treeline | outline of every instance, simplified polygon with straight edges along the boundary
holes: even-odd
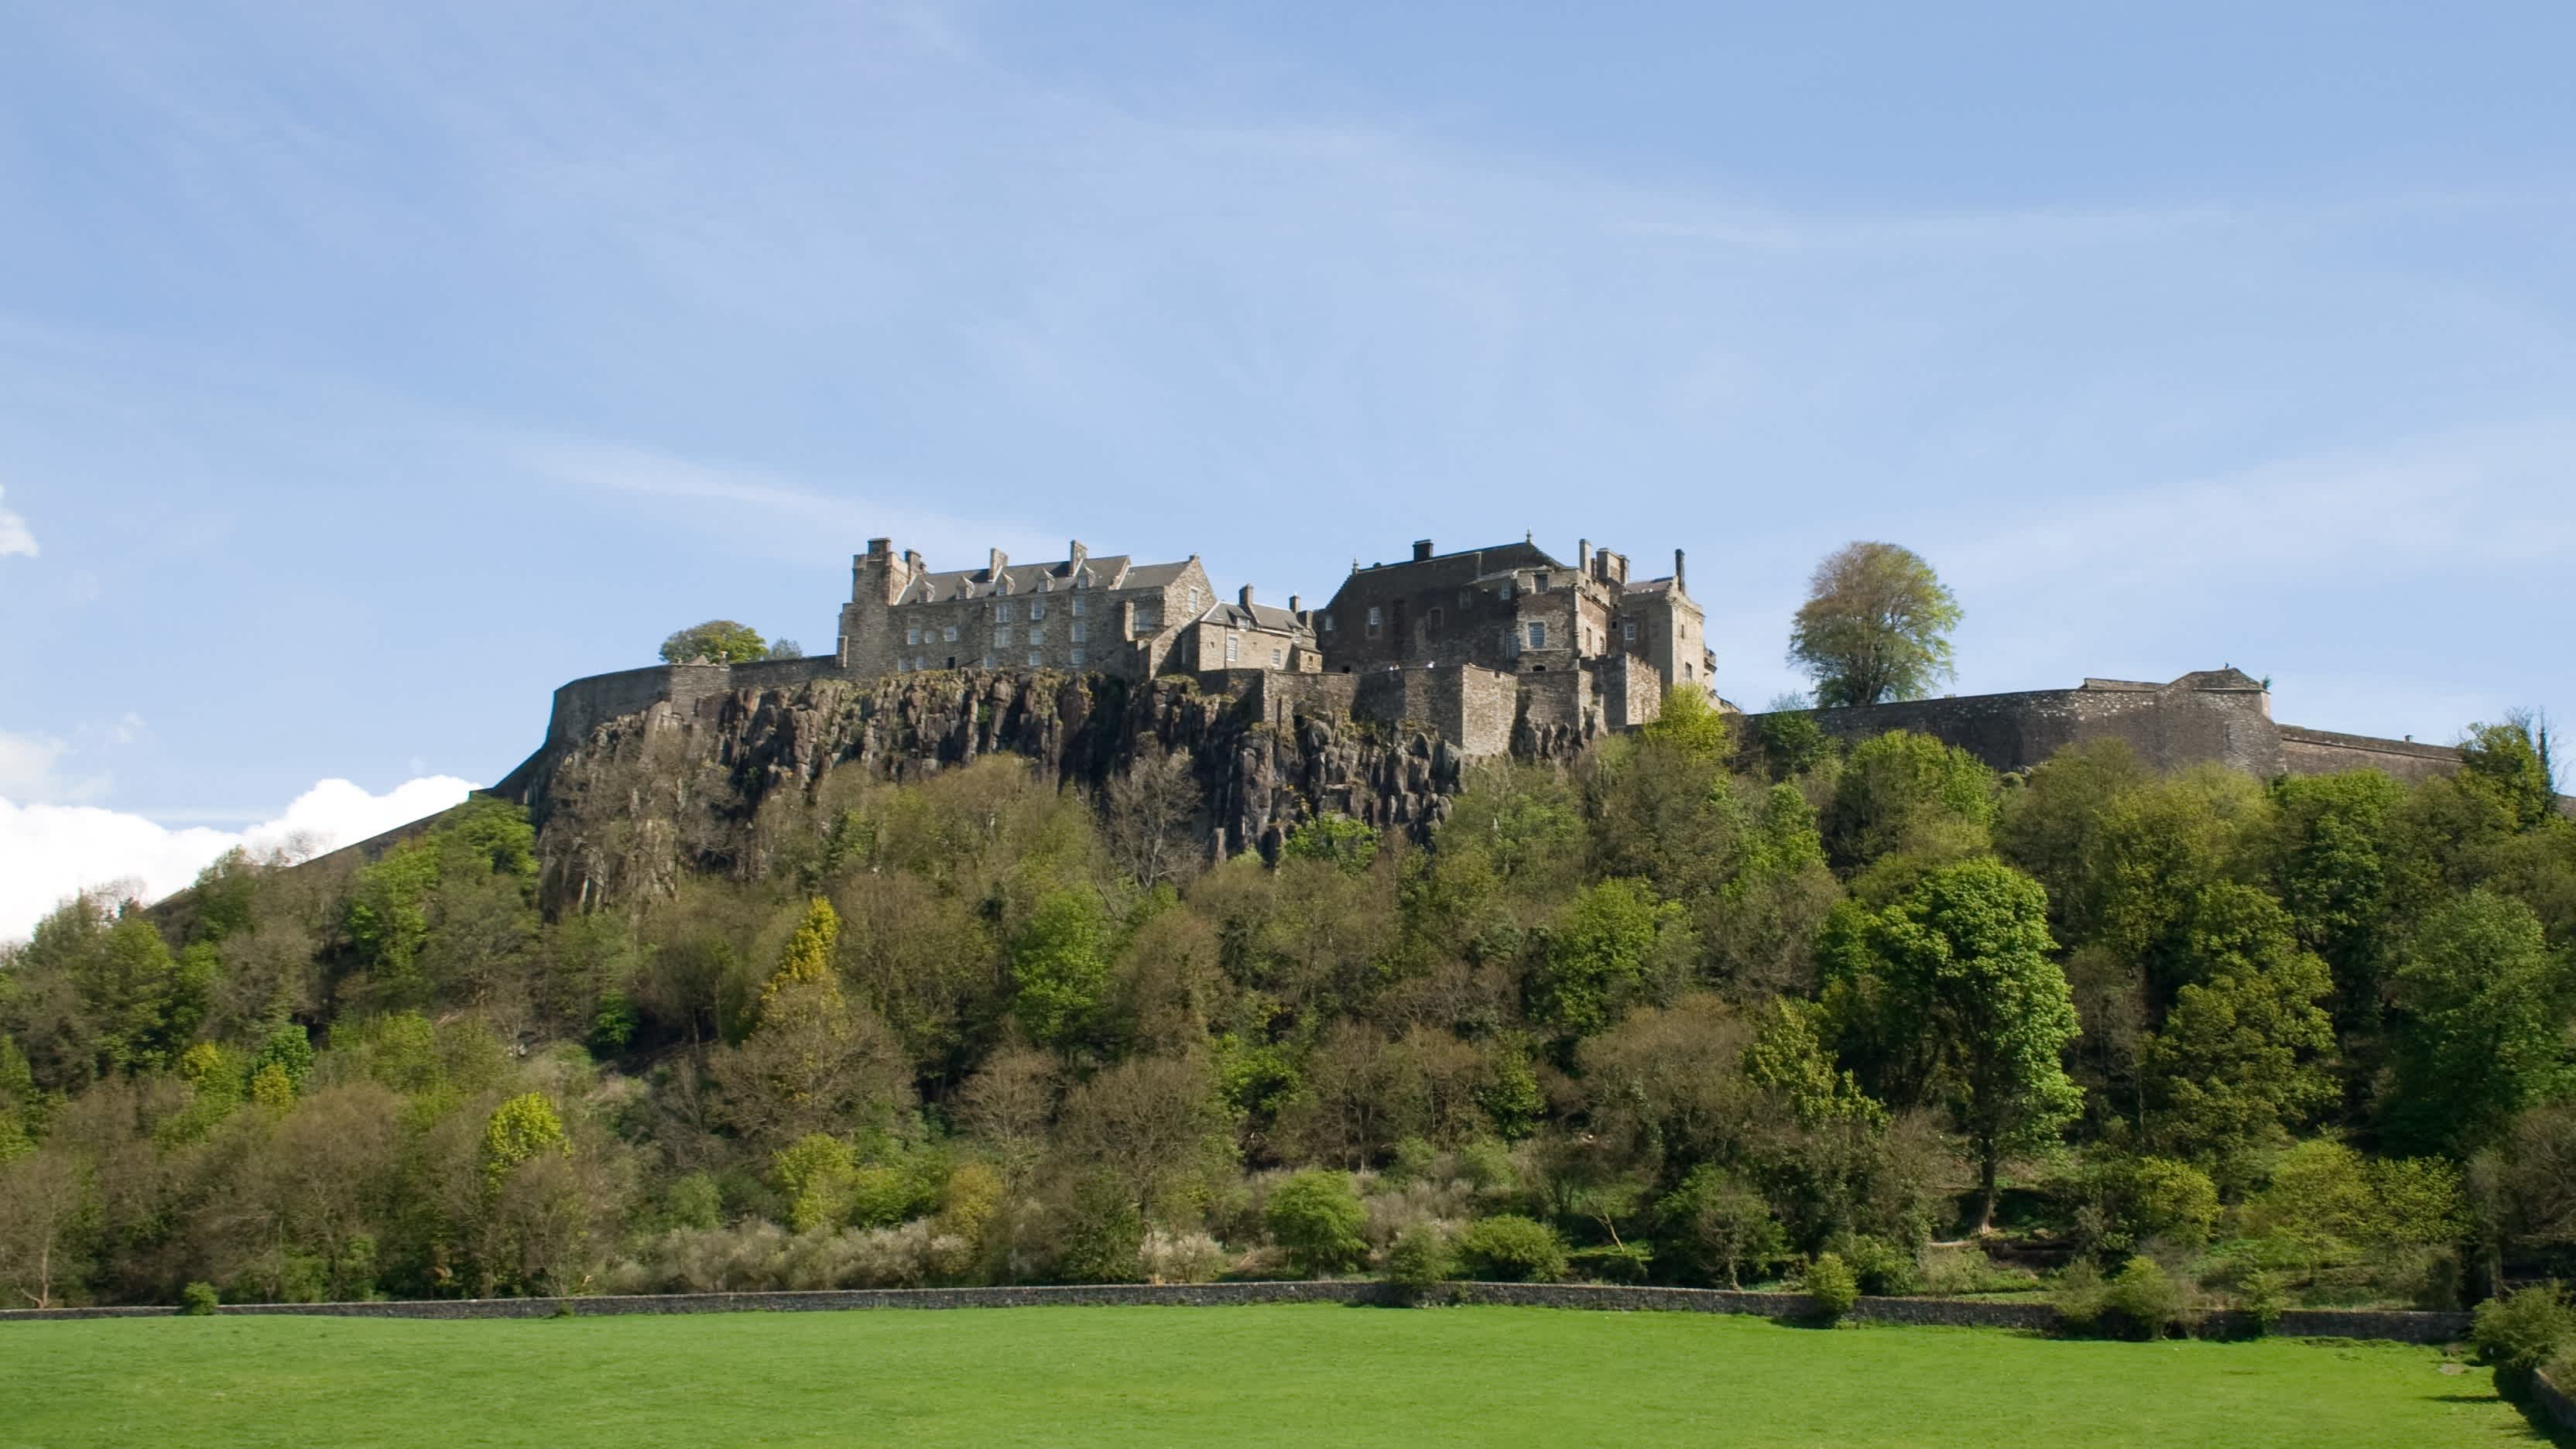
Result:
[[[1900,732],[1842,751],[1796,715],[1743,731],[1678,694],[1659,723],[1565,768],[1495,765],[1476,776],[1427,848],[1329,817],[1295,831],[1279,858],[1204,867],[1187,843],[1185,776],[1147,759],[1091,800],[998,758],[901,788],[838,773],[760,818],[757,879],[688,878],[670,895],[542,919],[531,830],[517,810],[485,800],[371,863],[224,861],[164,908],[78,897],[0,957],[0,1289],[12,1302],[169,1302],[200,1282],[235,1300],[1253,1276],[1344,1271],[1730,1284],[1846,1269],[1868,1291],[2036,1292],[2044,1270],[2068,1307],[2185,1316],[2197,1302],[2455,1304],[2506,1278],[2576,1267],[2576,836],[2527,733],[2475,729],[2458,776],[2407,787],[2374,772],[2268,782],[2215,769],[2159,778],[2108,744],[2000,780],[1962,752]]]

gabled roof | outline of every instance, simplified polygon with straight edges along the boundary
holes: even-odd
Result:
[[[1531,542],[1521,541],[1433,556],[1372,565],[1354,570],[1341,587],[1346,591],[1352,587],[1410,589],[1465,586],[1486,577],[1525,568],[1566,569],[1565,565]]]
[[[1091,555],[1082,560],[1078,573],[1071,560],[1007,565],[997,575],[988,568],[918,573],[895,602],[907,603],[1046,594],[1074,589],[1135,589],[1164,587],[1177,580],[1194,561],[1134,566],[1126,555]]]
[[[1296,638],[1312,638],[1312,628],[1299,622],[1295,614],[1283,608],[1256,603],[1248,610],[1234,602],[1220,602],[1203,611],[1192,622],[1218,624],[1231,628],[1283,634]]]
[[[1625,584],[1623,592],[1627,594],[1642,594],[1672,591],[1676,581],[1669,576],[1659,578],[1642,580],[1631,580]]]

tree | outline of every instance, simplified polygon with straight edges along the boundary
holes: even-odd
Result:
[[[2401,955],[2394,974],[2397,1003],[2406,1019],[2397,1036],[2396,1091],[2387,1113],[2396,1136],[2420,1150],[2470,1151],[2493,1139],[2517,1111],[2561,1093],[2569,1083],[2563,1009],[2569,990],[2535,916],[2519,902],[2478,889],[2446,903],[2421,923]]]
[[[1672,961],[1687,948],[1688,932],[1678,906],[1659,900],[1643,882],[1615,878],[1588,889],[1562,909],[1547,930],[1542,957],[1529,986],[1531,1016],[1569,1036],[1583,1036],[1599,1029],[1662,962]]]
[[[1263,1212],[1265,1227],[1296,1269],[1306,1277],[1322,1277],[1350,1268],[1366,1254],[1366,1243],[1359,1234],[1366,1215],[1346,1173],[1312,1170],[1298,1173],[1273,1190]]]
[[[1950,857],[1983,851],[1995,812],[1993,772],[1964,751],[1926,735],[1897,729],[1868,740],[1853,748],[1835,784],[1835,792],[1821,827],[1826,850],[1836,867],[1855,871],[1891,853],[1909,850]]]
[[[2063,1069],[2060,1054],[2079,1029],[2066,977],[2050,959],[2045,894],[2035,882],[1999,862],[1981,859],[1937,870],[1869,923],[1864,940],[1873,971],[1888,989],[1884,1004],[1934,1039],[1960,1125],[1968,1137],[1979,1171],[1981,1234],[1992,1225],[2000,1161],[2006,1152],[2044,1144],[2081,1109],[2080,1093]]]
[[[1086,889],[1056,891],[1044,896],[1012,945],[1011,964],[1015,990],[1012,1007],[1033,1040],[1047,1046],[1069,1047],[1091,1026],[1106,997],[1111,975],[1111,930],[1097,895]]]
[[[770,657],[770,650],[758,632],[735,620],[711,620],[673,633],[661,644],[660,657],[667,662],[682,663],[702,658],[717,663],[750,663]]]
[[[1113,859],[1138,885],[1150,889],[1167,882],[1178,882],[1193,874],[1203,858],[1190,828],[1201,806],[1201,791],[1191,772],[1187,753],[1168,753],[1151,743],[1112,777],[1105,788],[1106,817],[1104,834]]]
[[[1718,1164],[1710,1163],[1694,1168],[1676,1191],[1666,1196],[1657,1207],[1665,1229],[1660,1241],[1675,1246],[1712,1281],[1722,1277],[1728,1289],[1738,1288],[1745,1269],[1761,1270],[1787,1257],[1787,1242],[1763,1195]]]
[[[1876,542],[1855,542],[1822,560],[1810,578],[1810,597],[1795,616],[1788,659],[1815,678],[1817,705],[1826,709],[1922,697],[1934,683],[1954,674],[1949,634],[1962,617],[1955,599],[1923,558],[1900,546]]]

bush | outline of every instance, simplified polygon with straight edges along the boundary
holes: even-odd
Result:
[[[1938,1296],[1952,1296],[2025,1290],[2036,1286],[2039,1280],[2030,1270],[1996,1265],[1981,1248],[1969,1244],[1927,1245],[1918,1258],[1915,1291]]]
[[[1156,1283],[1203,1283],[1215,1281],[1229,1263],[1222,1245],[1204,1232],[1172,1233],[1154,1228],[1145,1234],[1140,1250],[1139,1265],[1146,1281]]]
[[[2089,1330],[2099,1321],[2107,1306],[2107,1285],[2098,1267],[2091,1260],[2079,1259],[2061,1272],[2050,1288],[2050,1299],[2064,1328],[2080,1332]]]
[[[1917,1258],[1889,1239],[1869,1234],[1839,1233],[1827,1242],[1827,1250],[1847,1264],[1862,1292],[1878,1295],[1899,1296],[1915,1292],[1919,1285]]]
[[[2104,1296],[2104,1307],[2121,1317],[2130,1331],[2144,1338],[2163,1337],[2174,1331],[2188,1328],[2196,1316],[2189,1288],[2177,1282],[2155,1260],[2141,1256],[2130,1259],[2110,1281]]]
[[[1447,1235],[1431,1222],[1419,1222],[1402,1229],[1389,1248],[1386,1260],[1386,1276],[1388,1281],[1412,1293],[1417,1294],[1450,1278],[1455,1270],[1455,1258]]]
[[[1272,1191],[1264,1211],[1265,1228],[1302,1275],[1320,1278],[1346,1269],[1364,1258],[1367,1248],[1360,1232],[1366,1214],[1345,1173],[1319,1170],[1298,1173]]]
[[[201,1281],[192,1281],[185,1286],[181,1294],[181,1313],[190,1316],[210,1315],[215,1313],[220,1301],[218,1292],[212,1284]]]
[[[2488,1299],[2475,1307],[2470,1338],[2481,1362],[2494,1366],[2500,1390],[2518,1393],[2527,1386],[2532,1371],[2551,1361],[2576,1332],[2576,1312],[2572,1312],[2556,1282],[2528,1287],[2503,1298]]]
[[[2236,1299],[2238,1308],[2251,1318],[2258,1334],[2272,1333],[2289,1303],[2285,1281],[2279,1273],[2258,1269],[2245,1274],[2239,1285]]]
[[[1567,1268],[1566,1247],[1554,1228],[1518,1215],[1499,1215],[1477,1221],[1466,1230],[1457,1244],[1460,1269],[1468,1278],[1485,1281],[1555,1282],[1563,1278]]]
[[[1803,1276],[1801,1287],[1813,1306],[1815,1314],[1826,1323],[1838,1322],[1852,1309],[1860,1295],[1859,1284],[1849,1265],[1836,1253],[1826,1252],[1819,1255],[1809,1266]]]
[[[1570,1272],[1579,1280],[1612,1284],[1641,1284],[1646,1280],[1653,1258],[1652,1245],[1641,1242],[1630,1242],[1621,1244],[1592,1246],[1571,1251],[1568,1256]]]

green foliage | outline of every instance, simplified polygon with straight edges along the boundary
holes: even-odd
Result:
[[[307,1029],[289,1020],[270,1023],[249,1066],[255,1080],[260,1073],[273,1069],[283,1078],[290,1093],[300,1091],[313,1070],[315,1055]]]
[[[1836,867],[1853,871],[1901,851],[1940,858],[1974,854],[1984,849],[1995,813],[1993,773],[1975,758],[1930,736],[1896,729],[1853,747],[1836,779],[1835,791],[1823,822],[1823,844]]]
[[[2553,817],[2558,794],[2529,727],[2521,724],[2472,724],[2461,747],[2463,767],[2459,783],[2494,802],[2517,828],[2528,830]]]
[[[1726,716],[1717,709],[1706,689],[1678,684],[1665,691],[1658,717],[1640,729],[1642,739],[1670,750],[1677,757],[1708,767],[1722,763],[1731,749]]]
[[[2399,1090],[2387,1117],[2394,1135],[2419,1150],[2469,1151],[2493,1139],[2517,1110],[2566,1091],[2570,1081],[2564,1020],[2569,993],[2565,969],[2550,951],[2537,918],[2523,903],[2478,890],[2447,902],[2425,919],[2404,949],[2395,970],[2395,995],[2406,1020],[2398,1035],[2396,1062]]]
[[[1460,1236],[1455,1247],[1460,1272],[1471,1280],[1505,1282],[1555,1282],[1564,1278],[1568,1264],[1565,1244],[1553,1227],[1516,1214],[1504,1214],[1475,1220]]]
[[[1688,950],[1689,942],[1679,906],[1661,900],[1641,882],[1613,879],[1588,888],[1567,904],[1548,925],[1540,962],[1529,983],[1531,1017],[1572,1037],[1597,1031],[1660,967]]]
[[[1860,1285],[1851,1267],[1837,1254],[1826,1252],[1818,1255],[1807,1267],[1801,1277],[1801,1290],[1809,1300],[1816,1317],[1826,1323],[1838,1322],[1856,1305],[1860,1295]]]
[[[1264,1223],[1271,1237],[1302,1276],[1325,1277],[1348,1269],[1364,1257],[1368,1248],[1360,1234],[1366,1215],[1346,1173],[1316,1170],[1297,1173],[1272,1191],[1264,1210]]]
[[[1090,1029],[1104,1003],[1111,976],[1111,930],[1098,896],[1088,891],[1062,890],[1041,897],[1027,924],[1012,943],[1013,1011],[1032,1039],[1042,1045],[1066,1046]]]
[[[1363,822],[1341,814],[1323,814],[1307,820],[1290,831],[1280,847],[1283,858],[1331,863],[1350,875],[1366,873],[1378,853],[1377,833]]]
[[[570,1148],[559,1114],[542,1093],[528,1092],[501,1102],[489,1115],[482,1136],[480,1161],[487,1186],[495,1189],[513,1169],[543,1154],[567,1154]]]
[[[1831,738],[1805,710],[1771,712],[1755,717],[1751,741],[1769,779],[1784,781],[1810,772],[1834,757],[1835,747]]]
[[[2258,1334],[2272,1334],[2290,1304],[2288,1286],[2282,1274],[2266,1269],[2256,1269],[2245,1274],[2240,1281],[2235,1299],[2236,1307],[2251,1319]]]
[[[2138,1337],[2155,1338],[2187,1329],[2196,1317],[2191,1292],[2152,1258],[2137,1255],[2124,1264],[2109,1282],[2103,1296],[2103,1307],[2117,1315],[2128,1332]]]
[[[187,1316],[207,1316],[215,1313],[220,1304],[220,1294],[213,1284],[201,1281],[192,1281],[183,1288],[181,1295],[181,1314]]]
[[[1656,1205],[1664,1243],[1676,1249],[1681,1260],[1706,1281],[1737,1289],[1745,1273],[1761,1274],[1787,1258],[1788,1242],[1765,1197],[1754,1187],[1718,1164],[1706,1163],[1692,1169],[1679,1186]]]
[[[734,620],[711,620],[674,632],[660,646],[659,655],[667,663],[684,663],[703,658],[712,662],[733,664],[755,662],[770,657],[770,648],[757,631]]]
[[[2557,1282],[2533,1285],[2477,1304],[2469,1338],[2481,1361],[2497,1368],[2501,1380],[2508,1376],[2515,1385],[2526,1382],[2531,1373],[2549,1362],[2576,1334],[2576,1310],[2570,1307]]]
[[[1844,1232],[1829,1238],[1827,1255],[1842,1261],[1865,1294],[1900,1296],[1916,1292],[1919,1286],[1919,1268],[1915,1254],[1903,1245],[1875,1234]]]
[[[1937,870],[1863,928],[1866,979],[1851,984],[1855,1015],[1877,1016],[1880,1040],[1895,1036],[1885,1023],[1907,1023],[1934,1043],[1930,1058],[1980,1166],[1984,1222],[1992,1217],[1998,1166],[2005,1153],[2049,1144],[2080,1110],[2080,1093],[2061,1065],[2060,1054],[2078,1028],[2065,976],[2049,957],[2045,897],[2034,881],[1994,861],[1973,861]]]
[[[1142,1211],[1124,1183],[1106,1171],[1085,1173],[1074,1183],[1062,1214],[1060,1272],[1065,1281],[1102,1283],[1135,1281],[1140,1274],[1139,1255],[1144,1240],[1145,1226]]]
[[[1455,1273],[1455,1256],[1447,1236],[1434,1223],[1417,1221],[1400,1230],[1388,1249],[1386,1264],[1386,1279],[1402,1288],[1418,1293],[1449,1279]]]
[[[845,1225],[851,1219],[858,1166],[855,1152],[847,1142],[829,1134],[813,1132],[774,1154],[772,1172],[778,1191],[787,1204],[787,1222],[798,1233]]]
[[[2324,962],[2295,946],[2278,909],[2246,887],[2221,887],[2218,891],[2246,896],[2263,923],[2251,941],[2204,944],[2197,960],[2202,976],[2179,987],[2162,1029],[2148,1044],[2144,1058],[2156,1138],[2189,1157],[2222,1158],[2276,1143],[2333,1103],[2339,1093],[2330,1068],[2335,1037],[2322,1003],[2332,990]]]
[[[1788,660],[1815,679],[1817,704],[1827,708],[1918,698],[1952,672],[1953,658],[1949,635],[1963,616],[1955,598],[1923,558],[1900,546],[1879,542],[1853,542],[1820,562],[1810,581],[1810,596],[1794,618]]]
[[[783,950],[779,965],[763,989],[764,1006],[783,988],[791,985],[828,986],[837,991],[839,982],[833,958],[842,925],[828,898],[816,897],[809,902],[806,914]]]

